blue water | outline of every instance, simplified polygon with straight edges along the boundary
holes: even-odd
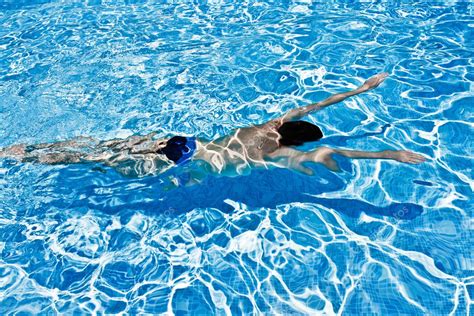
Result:
[[[361,150],[406,149],[424,154],[429,160],[418,166],[387,161],[341,160],[343,172],[335,174],[315,164],[316,176],[304,176],[285,169],[259,170],[240,177],[209,177],[199,185],[165,191],[162,177],[126,178],[109,168],[99,169],[89,165],[44,165],[0,160],[0,314],[112,313],[237,314],[449,315],[473,315],[474,290],[473,207],[474,5],[462,2],[404,4],[311,4],[307,1],[253,2],[237,5],[212,0],[207,4],[154,4],[143,1],[129,1],[113,4],[96,1],[72,4],[43,1],[1,1],[0,10],[0,147],[16,144],[59,141],[82,135],[103,139],[150,133],[192,135],[212,139],[228,134],[232,129],[262,123],[292,109],[356,87],[373,74],[386,70],[391,76],[378,88],[305,118],[321,127],[326,136],[321,142],[327,146]]]

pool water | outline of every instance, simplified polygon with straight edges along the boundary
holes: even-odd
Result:
[[[351,89],[378,72],[387,71],[391,76],[377,88],[305,118],[321,127],[326,137],[318,145],[361,150],[405,149],[424,154],[429,160],[418,166],[385,161],[340,160],[343,172],[333,173],[315,164],[316,176],[305,176],[285,169],[257,170],[239,177],[209,177],[197,185],[168,190],[162,177],[125,178],[112,169],[98,165],[44,165],[0,160],[0,314],[170,313],[203,315],[220,314],[468,315],[473,313],[474,281],[473,216],[474,4],[465,2],[401,4],[367,3],[312,4],[308,1],[248,2],[238,5],[214,0],[203,4],[154,4],[146,1],[65,3],[49,1],[4,1],[0,3],[0,147],[66,140],[80,135],[108,139],[152,132],[216,139],[238,128],[266,122],[293,108]]]

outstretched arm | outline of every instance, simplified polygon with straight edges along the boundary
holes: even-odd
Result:
[[[332,155],[337,154],[354,159],[389,159],[412,164],[417,164],[426,160],[422,155],[408,151],[400,150],[386,150],[377,152],[336,149],[325,147],[320,147],[313,151],[307,152],[300,151],[289,147],[281,147],[267,156],[278,163],[275,164],[300,172],[311,175],[313,171],[304,165],[307,162],[317,162],[322,164],[331,170],[335,171],[339,171],[340,169],[337,163],[333,158]]]
[[[294,120],[299,119],[312,112],[323,108],[333,104],[338,103],[350,97],[373,89],[381,84],[385,79],[388,75],[388,73],[380,73],[366,80],[363,85],[354,90],[342,93],[336,94],[322,101],[306,106],[294,109],[291,110],[281,117],[282,122],[290,121]]]
[[[393,160],[405,163],[413,164],[417,164],[421,163],[425,161],[425,157],[419,154],[410,151],[400,150],[387,150],[374,152],[368,151],[347,150],[341,149],[322,148],[321,162],[325,165],[332,170],[340,170],[335,160],[331,157],[333,153],[334,154],[338,154],[348,158],[355,159],[386,159]]]
[[[342,155],[343,156],[354,159],[388,159],[395,160],[401,162],[413,164],[417,164],[426,160],[422,155],[409,151],[401,150],[387,150],[375,152],[365,151],[348,150],[336,149],[332,149],[333,153]]]
[[[77,137],[67,141],[63,141],[52,143],[43,143],[32,145],[19,144],[0,149],[0,158],[10,158],[18,161],[27,162],[36,162],[48,164],[61,164],[78,163],[82,162],[88,151],[92,150],[97,142],[96,140],[90,137]]]
[[[90,137],[84,137],[80,136],[70,140],[51,143],[44,143],[32,145],[19,144],[4,148],[0,148],[0,158],[6,157],[25,162],[38,162],[48,164],[63,164],[87,162],[104,162],[109,155],[106,153],[106,149],[110,149],[117,154],[122,152],[125,154],[143,154],[152,153],[157,149],[144,146],[140,147],[140,144],[150,140],[157,134],[153,132],[143,136],[131,136],[125,139],[116,139],[104,141],[98,141]]]

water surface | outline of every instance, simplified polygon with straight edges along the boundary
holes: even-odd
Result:
[[[165,192],[161,177],[126,178],[107,168],[101,171],[90,165],[48,166],[0,161],[0,313],[97,313],[253,314],[355,314],[472,315],[474,251],[472,245],[474,26],[472,3],[365,4],[311,4],[304,1],[252,2],[236,5],[211,0],[207,5],[152,4],[144,1],[71,3],[10,1],[0,3],[0,146],[65,140],[81,135],[104,139],[150,133],[194,135],[214,140],[236,128],[265,122],[291,109],[355,87],[377,72],[386,71],[391,75],[381,87],[306,118],[323,129],[325,146],[365,150],[406,149],[422,153],[431,159],[418,166],[386,161],[342,161],[344,172],[336,175],[316,165],[317,177],[303,176],[287,170],[257,170],[246,176],[231,178],[210,177],[200,185]]]

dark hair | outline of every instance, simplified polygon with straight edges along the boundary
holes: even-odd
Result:
[[[278,132],[281,136],[281,138],[279,141],[280,145],[285,146],[296,146],[301,145],[306,142],[316,141],[322,138],[323,134],[319,127],[311,123],[304,121],[290,121],[286,122],[279,127]]]

